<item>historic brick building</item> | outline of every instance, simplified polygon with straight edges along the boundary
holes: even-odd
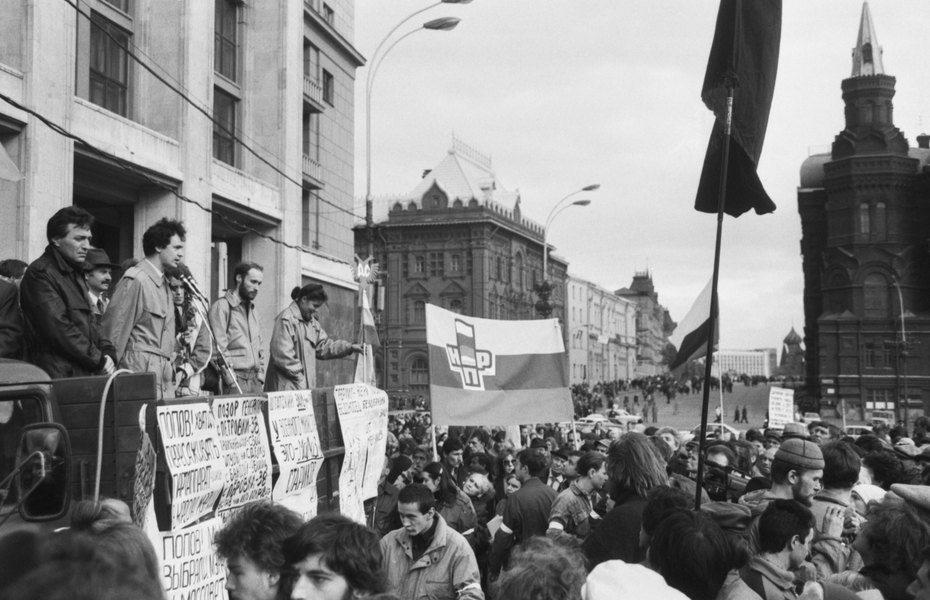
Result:
[[[618,296],[636,302],[636,339],[637,355],[636,376],[647,376],[661,373],[666,367],[663,362],[663,350],[668,342],[668,336],[674,331],[676,324],[671,318],[666,308],[659,304],[650,272],[636,273],[629,288],[621,288],[614,293]]]
[[[930,399],[930,279],[928,272],[928,220],[930,137],[918,136],[918,148],[910,148],[904,134],[894,125],[892,99],[895,93],[895,78],[884,71],[882,52],[867,5],[863,6],[859,35],[853,53],[852,76],[842,81],[846,128],[836,136],[831,153],[812,156],[802,164],[798,201],[802,224],[802,249],[805,284],[805,321],[806,381],[809,395],[822,398],[822,404],[834,405],[842,398],[865,419],[871,409],[891,409],[907,393],[911,408],[923,408]],[[902,312],[908,345],[902,344]]]
[[[379,332],[383,346],[376,357],[378,378],[389,393],[428,396],[428,369],[424,305],[428,303],[470,316],[493,319],[536,319],[534,285],[542,279],[543,226],[522,216],[520,193],[507,191],[497,179],[490,159],[455,138],[444,160],[428,172],[409,195],[376,203],[374,214],[377,230],[374,240],[374,258],[381,265],[384,305],[378,307]],[[554,287],[552,294],[553,318],[564,317],[566,262],[550,252],[548,262],[549,278]],[[367,254],[367,237],[363,228],[356,227],[356,247],[360,256]]]

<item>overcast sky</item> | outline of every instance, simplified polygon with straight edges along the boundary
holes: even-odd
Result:
[[[496,174],[508,190],[520,190],[524,215],[541,223],[560,198],[588,184],[601,183],[589,207],[574,207],[559,214],[548,239],[569,262],[569,272],[612,290],[629,285],[635,272],[650,269],[661,302],[680,323],[712,273],[716,216],[693,211],[693,202],[713,117],[699,99],[719,2],[708,0],[475,0],[466,6],[441,5],[412,20],[401,32],[443,15],[463,19],[453,32],[420,31],[396,45],[378,71],[372,102],[373,195],[404,195],[415,187],[424,169],[435,167],[449,148],[452,133],[492,158]],[[720,282],[721,346],[728,349],[777,347],[793,325],[804,336],[803,291],[797,190],[800,166],[810,153],[826,151],[844,124],[840,82],[851,74],[851,51],[857,36],[863,3],[851,0],[786,0],[784,6],[779,72],[759,174],[778,209],[773,215],[725,218]],[[897,77],[894,121],[914,147],[920,129],[930,129],[930,4],[925,0],[873,0],[869,2],[887,73]],[[355,45],[367,58],[393,26],[407,15],[430,4],[429,0],[357,0]],[[367,67],[358,71],[356,90],[356,196],[365,194],[364,100]]]

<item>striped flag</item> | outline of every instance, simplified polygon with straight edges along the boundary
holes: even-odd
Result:
[[[709,333],[709,322],[711,310],[712,286],[712,280],[710,280],[695,302],[691,309],[669,338],[678,351],[675,359],[669,366],[670,371],[674,371],[691,360],[705,356]],[[714,350],[716,350],[719,342],[719,317],[715,321],[714,344]]]
[[[367,344],[377,349],[380,345],[376,327],[371,310],[367,292],[363,289],[361,293],[362,306],[361,307],[361,323],[360,342]]]
[[[432,418],[435,425],[511,425],[529,422],[560,422],[572,420],[573,408],[569,388],[568,363],[558,320],[504,321],[468,317],[426,304],[426,315]]]

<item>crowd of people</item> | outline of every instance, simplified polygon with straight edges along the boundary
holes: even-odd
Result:
[[[387,447],[379,489],[365,526],[333,512],[305,521],[283,506],[263,500],[243,507],[218,532],[213,543],[227,570],[226,588],[233,600],[393,598],[545,600],[620,598],[714,600],[853,599],[930,600],[930,418],[920,417],[912,434],[900,428],[846,439],[824,422],[764,432],[752,430],[741,440],[715,439],[704,444],[705,484],[697,511],[695,472],[701,445],[669,429],[628,432],[612,440],[585,440],[579,449],[553,446],[554,437],[530,433],[527,447],[513,446],[504,429],[454,428],[447,432],[436,456],[422,445],[405,443],[411,424],[402,424],[400,442]],[[163,582],[152,543],[132,522],[128,506],[116,500],[77,503],[68,529],[52,533],[21,529],[0,539],[0,598],[165,598]],[[733,476],[732,464],[752,469],[748,477]]]
[[[164,217],[146,230],[142,237],[143,258],[113,263],[105,251],[92,246],[93,215],[72,205],[56,212],[47,223],[48,247],[31,265],[13,258],[0,262],[0,357],[27,360],[47,372],[52,379],[114,373],[117,369],[154,373],[158,398],[221,393],[252,393],[315,388],[316,360],[345,357],[362,351],[362,345],[329,338],[315,315],[328,298],[322,284],[311,283],[293,288],[290,304],[275,319],[271,341],[265,346],[255,304],[263,279],[263,266],[249,261],[234,266],[232,284],[223,296],[211,305],[184,264],[186,232],[182,222]]]

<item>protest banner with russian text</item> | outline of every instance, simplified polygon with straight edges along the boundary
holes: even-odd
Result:
[[[225,485],[216,511],[225,521],[232,512],[250,502],[271,498],[272,463],[262,409],[265,397],[216,397],[213,403],[217,443],[223,459],[225,478]]]
[[[156,411],[159,431],[164,449],[164,455],[171,478],[172,499],[171,506],[171,530],[177,530],[212,512],[223,488],[225,476],[222,456],[216,441],[215,419],[208,403],[203,402],[158,405]]]
[[[463,316],[427,303],[426,314],[432,417],[434,425],[508,425],[525,423],[529,420],[537,422],[571,421],[573,409],[569,387],[568,363],[558,319],[515,321],[492,320]]]
[[[340,507],[351,503],[357,507],[365,500],[377,496],[377,486],[383,467],[387,441],[387,430],[389,406],[387,394],[383,391],[365,384],[352,384],[334,387],[334,397],[341,426],[346,454],[340,479]],[[349,501],[345,500],[347,487],[351,488]]]
[[[226,563],[216,552],[214,545],[214,536],[223,527],[220,518],[213,518],[187,528],[159,534],[158,539],[152,539],[161,565],[162,583],[168,600],[213,599],[221,600],[227,597],[225,588],[226,578]]]
[[[768,414],[769,412],[768,428],[781,429],[788,423],[794,421],[794,390],[784,388],[770,387]]]
[[[268,393],[268,411],[271,442],[279,468],[279,476],[272,492],[273,500],[293,510],[307,520],[317,515],[317,479],[323,456],[312,401],[313,397],[310,389]]]

